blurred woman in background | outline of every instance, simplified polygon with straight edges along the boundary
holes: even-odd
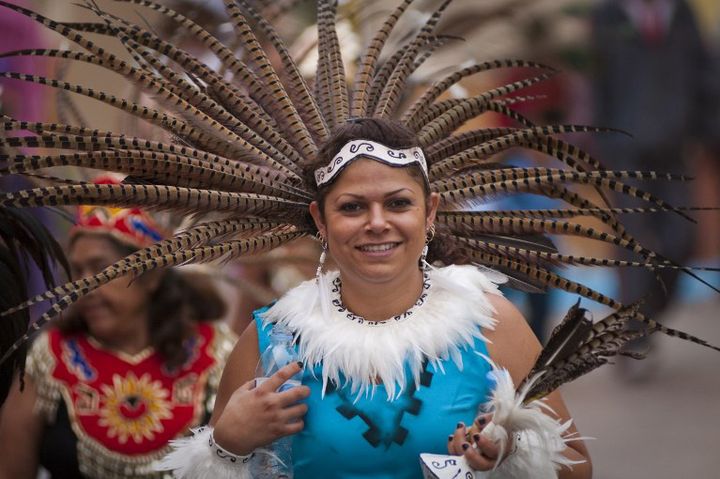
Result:
[[[166,445],[169,440],[187,433],[191,426],[207,422],[224,362],[234,343],[234,336],[224,324],[208,323],[224,315],[225,305],[205,276],[168,269],[137,278],[111,281],[78,301],[73,310],[34,342],[29,355],[24,389],[21,393],[17,378],[2,412],[0,431],[0,478],[34,478],[40,464],[54,477],[158,477],[158,473],[151,473],[149,464],[166,453]],[[91,276],[136,250],[164,237],[153,218],[140,209],[112,209],[84,206],[79,209],[77,223],[71,232],[68,252],[73,280]],[[115,179],[101,178],[96,183],[114,183]]]

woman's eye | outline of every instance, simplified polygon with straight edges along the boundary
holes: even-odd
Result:
[[[396,198],[398,199],[393,199],[388,202],[388,206],[391,208],[395,209],[399,209],[408,207],[412,205],[412,201],[408,199],[404,198]]]
[[[362,206],[358,203],[348,202],[350,203],[345,203],[340,205],[340,211],[345,212],[356,212],[360,210]]]

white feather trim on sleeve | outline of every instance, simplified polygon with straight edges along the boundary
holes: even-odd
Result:
[[[523,404],[528,385],[516,394],[515,387],[508,371],[504,369],[494,369],[493,373],[496,379],[496,386],[490,401],[485,405],[485,409],[493,412],[493,420],[483,429],[482,434],[503,445],[508,444],[507,437],[514,435],[515,445],[510,455],[489,475],[490,479],[556,479],[560,466],[570,466],[584,462],[572,461],[563,455],[567,442],[578,439],[567,437],[566,433],[571,424],[570,420],[562,422],[543,412],[552,410],[541,400],[532,401],[527,404]]]
[[[247,461],[233,461],[226,457],[218,457],[216,449],[212,447],[212,427],[201,427],[192,430],[193,436],[170,441],[170,446],[175,449],[155,464],[155,471],[173,471],[173,476],[178,479],[251,479],[250,467]],[[242,458],[249,459],[250,455]]]

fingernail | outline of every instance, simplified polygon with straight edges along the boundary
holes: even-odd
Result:
[[[456,428],[459,429],[463,427],[464,427],[464,423],[463,422],[459,422],[459,424],[458,422]]]
[[[304,364],[302,361],[298,361],[297,364],[300,368],[303,368]]]
[[[486,419],[485,417],[481,417],[477,419],[478,424],[481,425],[485,425],[486,421]]]
[[[448,442],[451,442],[452,441],[454,436],[453,435],[449,435],[448,438]]]
[[[464,451],[468,449],[470,446],[471,445],[467,443],[463,443],[462,446],[461,446]]]
[[[473,433],[473,440],[477,442],[478,441],[480,440],[480,435],[479,433],[475,433],[474,435]]]

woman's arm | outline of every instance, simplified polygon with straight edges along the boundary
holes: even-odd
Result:
[[[254,321],[252,319],[239,338],[230,354],[224,367],[216,398],[212,415],[209,424],[214,426],[224,410],[233,393],[245,383],[253,379],[255,374],[255,369],[260,357],[259,351],[257,329]]]
[[[210,424],[215,427],[214,434],[215,441],[226,450],[239,455],[246,455],[258,448],[269,444],[281,437],[297,433],[305,426],[302,419],[307,410],[307,406],[300,402],[310,394],[308,386],[298,386],[283,392],[275,392],[283,383],[301,370],[302,365],[295,363],[285,366],[258,387],[253,386],[256,366],[259,360],[258,339],[255,324],[253,320],[241,336],[229,358],[224,370]]]
[[[495,310],[498,323],[494,331],[483,331],[489,341],[488,346],[489,355],[497,365],[508,370],[516,385],[529,373],[541,350],[541,346],[523,316],[511,302],[499,295],[487,295]],[[563,479],[589,479],[592,475],[592,467],[588,451],[583,441],[578,440],[569,442],[564,454],[568,459],[579,461],[584,459],[585,463],[574,465],[571,469],[564,467],[560,470],[559,477]],[[559,392],[556,391],[547,396],[546,403],[557,415],[562,423],[570,419],[570,414]],[[578,434],[573,424],[568,430],[568,434]]]
[[[31,378],[25,375],[25,385],[21,393],[17,376],[14,381],[8,397],[0,412],[0,456],[0,479],[33,479],[37,476],[39,447],[43,426],[43,417],[34,410],[37,397],[36,390]]]

